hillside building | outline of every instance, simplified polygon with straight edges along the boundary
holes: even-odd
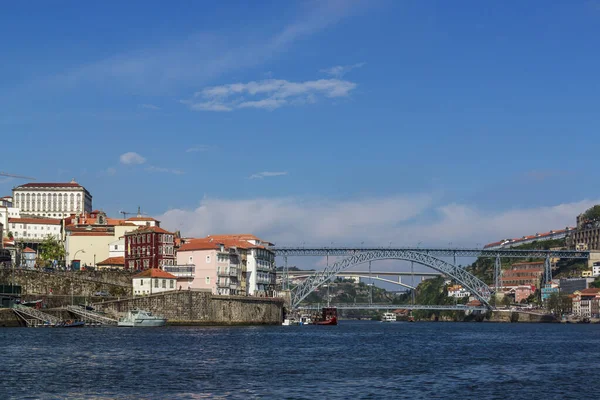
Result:
[[[62,219],[72,214],[79,214],[92,211],[92,195],[82,186],[73,180],[71,182],[65,183],[29,183],[15,187],[13,190],[13,205],[20,210],[21,214],[32,216],[54,218]]]

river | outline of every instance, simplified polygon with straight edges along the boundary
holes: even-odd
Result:
[[[40,328],[0,328],[0,399],[32,398],[51,399],[76,398],[103,399],[189,399],[212,398],[250,399],[254,398],[295,399],[429,399],[433,398],[466,399],[555,399],[596,397],[600,390],[600,325],[460,323],[385,323],[366,321],[341,321],[338,326],[194,327],[174,327],[139,329],[115,328],[48,329]]]

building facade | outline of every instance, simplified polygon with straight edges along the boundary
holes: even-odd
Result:
[[[586,289],[575,291],[572,298],[572,306],[573,314],[583,318],[598,318],[600,315],[600,288],[589,288]]]
[[[505,287],[516,286],[529,286],[540,287],[541,280],[544,273],[544,262],[521,262],[512,264],[511,269],[502,271],[502,283]]]
[[[65,218],[72,214],[79,214],[92,211],[92,196],[85,188],[73,180],[67,183],[29,183],[13,188],[13,205],[20,210],[21,214],[33,216],[55,218]]]
[[[20,218],[20,210],[13,206],[12,197],[8,196],[3,196],[5,197],[0,198],[0,222],[3,226],[3,229],[0,229],[0,236],[7,237],[10,231],[8,222],[9,218]]]
[[[163,229],[157,226],[145,226],[129,232],[124,235],[125,247],[125,268],[131,270],[144,270],[154,268],[160,269],[164,266],[175,266],[174,234]]]
[[[133,294],[134,296],[147,295],[176,290],[177,286],[177,277],[160,269],[152,268],[144,271],[136,275],[132,278]]]
[[[62,228],[61,221],[57,219],[47,218],[9,218],[8,225],[8,230],[12,233],[15,240],[19,242],[31,243],[40,242],[49,236],[60,241],[62,240]]]
[[[447,290],[448,291],[448,295],[449,297],[460,298],[470,297],[471,293],[460,285],[455,285],[453,286],[449,286]]]

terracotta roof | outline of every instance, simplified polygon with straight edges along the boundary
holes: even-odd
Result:
[[[268,243],[269,245],[273,245],[273,243],[268,242],[261,239],[251,234],[223,234],[219,235],[208,235],[207,238],[212,238],[216,240],[232,239],[243,240],[257,240],[260,242]]]
[[[34,224],[55,225],[61,225],[61,220],[57,219],[53,219],[47,218],[49,219],[39,218],[9,218],[9,223],[19,223]]]
[[[99,262],[95,265],[125,265],[124,257],[110,257],[105,260],[101,262]]]
[[[204,239],[192,239],[191,241],[182,245],[178,250],[178,252],[192,251],[207,250],[213,250],[219,248],[219,242],[215,241],[212,241]]]
[[[80,232],[74,232],[69,235],[72,236],[113,236],[113,233],[107,232],[102,232],[86,231],[82,231]]]
[[[157,220],[151,217],[143,217],[139,216],[141,217],[131,217],[126,220],[128,221],[157,221]]]
[[[521,262],[513,263],[512,266],[516,266],[533,265],[543,265],[544,263],[544,261],[540,261],[538,262]]]
[[[468,306],[473,306],[478,307],[476,306],[481,306],[482,304],[479,300],[475,299],[471,301],[466,304]]]
[[[589,289],[584,289],[579,291],[577,291],[583,295],[593,295],[600,294],[600,288],[587,288]]]
[[[69,183],[29,183],[21,185],[20,185],[15,189],[24,188],[45,187],[81,187],[81,185],[77,183],[71,182],[67,182]]]
[[[177,279],[177,277],[167,272],[157,268],[153,268],[144,271],[132,277],[133,278],[143,278],[147,277],[154,278]]]
[[[503,272],[503,276],[508,276],[519,273],[537,274],[544,273],[543,269],[512,269],[510,270],[504,270]]]
[[[32,249],[28,247],[27,247],[22,251],[25,253],[35,253],[35,250]]]
[[[133,235],[139,233],[150,232],[161,233],[172,234],[174,233],[165,230],[165,229],[155,226],[141,226],[136,230],[124,233],[126,234],[124,235]]]

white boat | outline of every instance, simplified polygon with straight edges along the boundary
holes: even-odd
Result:
[[[128,314],[119,320],[117,325],[120,327],[157,327],[166,325],[167,319],[159,316],[154,315],[150,312],[141,310],[132,310],[127,313]]]
[[[395,313],[385,312],[382,317],[381,322],[394,322],[398,319],[396,319],[396,315]]]
[[[285,326],[299,325],[299,322],[297,321],[293,318],[287,319],[287,318],[283,321],[282,325]]]

